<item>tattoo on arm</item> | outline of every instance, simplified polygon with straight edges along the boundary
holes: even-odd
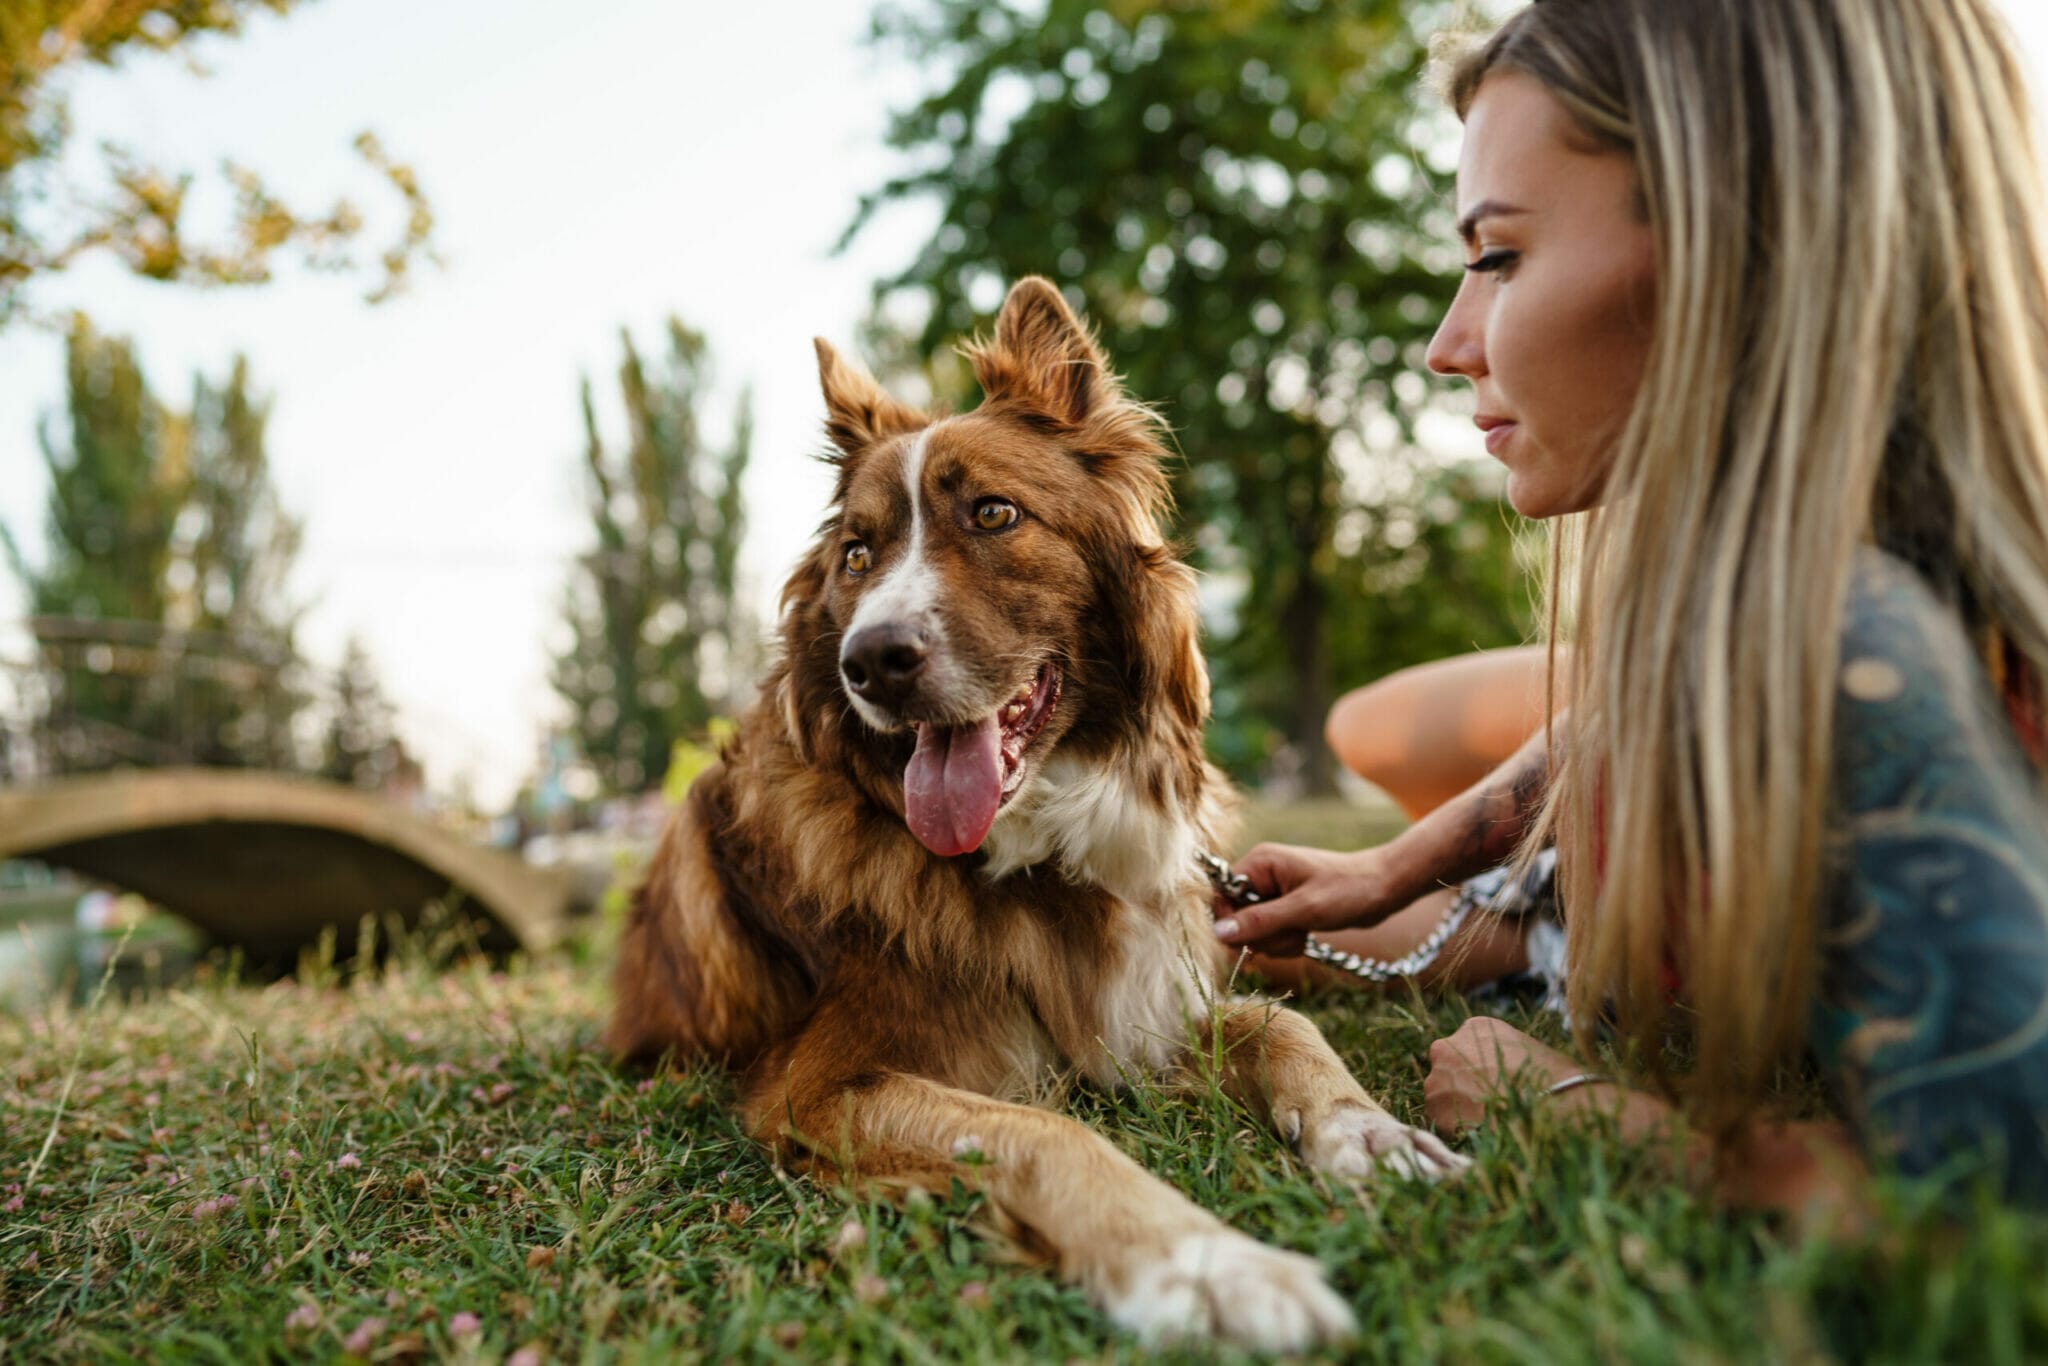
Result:
[[[1443,875],[1446,882],[1473,875],[1511,859],[1547,790],[1549,778],[1548,736],[1540,733],[1457,804],[1458,835]]]

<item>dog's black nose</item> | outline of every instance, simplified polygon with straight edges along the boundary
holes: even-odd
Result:
[[[845,641],[839,663],[850,691],[865,700],[892,705],[902,702],[927,663],[927,652],[922,634],[903,623],[885,623],[859,629]]]

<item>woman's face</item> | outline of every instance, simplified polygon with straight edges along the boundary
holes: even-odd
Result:
[[[1522,515],[1545,519],[1597,504],[1616,440],[1630,412],[1645,366],[1655,308],[1655,254],[1651,228],[1637,215],[1631,162],[1618,153],[1591,150],[1564,108],[1536,79],[1505,70],[1485,78],[1467,114],[1456,199],[1469,268],[1427,355],[1432,370],[1472,381],[1488,449],[1508,469],[1507,498]]]

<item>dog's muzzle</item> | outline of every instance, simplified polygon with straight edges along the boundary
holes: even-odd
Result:
[[[863,701],[901,713],[927,667],[930,656],[922,633],[905,623],[880,623],[859,629],[845,640],[840,655],[840,670],[848,691]]]

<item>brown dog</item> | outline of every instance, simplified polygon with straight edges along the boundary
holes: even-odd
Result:
[[[1211,1333],[1260,1349],[1293,1350],[1345,1335],[1353,1319],[1311,1260],[1238,1235],[1072,1119],[1014,1102],[1050,1071],[1071,1068],[1108,1088],[1221,1043],[1228,1087],[1273,1123],[1315,1169],[1354,1179],[1380,1168],[1436,1176],[1464,1164],[1437,1140],[1395,1121],[1359,1087],[1310,1021],[1265,1002],[1217,999],[1231,961],[1214,941],[1197,850],[1221,848],[1231,793],[1200,743],[1209,703],[1191,576],[1160,535],[1167,494],[1157,420],[1123,394],[1090,336],[1050,283],[1033,277],[1011,290],[991,341],[968,350],[987,399],[956,418],[910,410],[821,342],[817,346],[838,478],[829,519],[783,591],[782,657],[719,765],[700,777],[665,834],[622,943],[610,1044],[620,1055],[714,1057],[743,1072],[745,1122],[785,1160],[863,1183],[977,1187],[1013,1236],[1045,1253],[1119,1323],[1149,1338]]]

